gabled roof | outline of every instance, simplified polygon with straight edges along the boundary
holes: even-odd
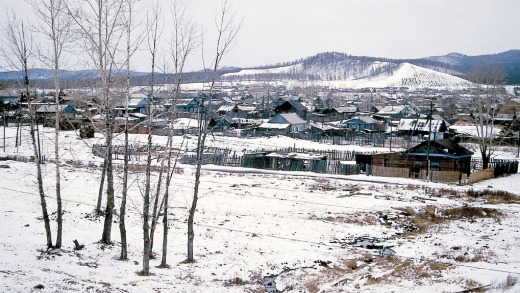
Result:
[[[218,109],[217,111],[220,112],[227,112],[232,111],[235,106],[236,105],[221,105]]]
[[[340,113],[354,113],[358,111],[358,108],[355,106],[347,106],[343,107],[336,107],[335,109]]]
[[[275,116],[269,120],[269,123],[287,123],[292,125],[301,124],[306,124],[307,122],[301,118],[295,113],[280,113]]]
[[[462,158],[471,157],[474,153],[453,141],[448,139],[444,139],[442,140],[435,140],[422,142],[422,143],[403,152],[404,155],[415,156],[447,157],[456,159],[457,158]],[[427,148],[429,143],[429,149]]]
[[[393,115],[401,113],[405,108],[411,113],[415,113],[414,111],[407,106],[405,105],[400,105],[398,106],[387,106],[382,109],[377,113],[380,115]]]
[[[280,107],[287,103],[291,105],[296,111],[307,111],[307,108],[301,103],[297,100],[288,100],[277,106]]]
[[[332,125],[320,123],[309,123],[310,126],[323,131],[332,130],[342,130],[342,128],[336,127]]]
[[[360,120],[365,123],[368,124],[374,124],[378,122],[378,121],[368,116],[361,116],[357,117],[353,117],[352,119],[350,119],[345,122],[347,124],[356,120]]]
[[[431,132],[443,132],[447,130],[448,125],[442,120],[415,119],[401,119],[397,128],[398,131],[411,131],[430,132],[430,120],[431,122]]]
[[[43,105],[39,107],[36,111],[38,113],[49,113],[64,112],[66,109],[67,111],[68,112],[77,112],[69,105],[59,105],[53,104],[51,105]]]
[[[291,126],[287,123],[275,123],[265,122],[258,126],[258,128],[265,129],[286,129]]]

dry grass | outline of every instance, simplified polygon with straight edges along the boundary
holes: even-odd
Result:
[[[305,292],[315,293],[319,292],[319,279],[312,279],[308,281],[307,281],[304,286],[306,290]]]
[[[520,279],[518,276],[509,274],[504,281],[497,283],[493,284],[492,288],[493,287],[495,289],[499,289],[504,290],[509,289],[513,287],[517,284],[519,283]]]
[[[440,196],[455,196],[459,194],[458,191],[454,190],[455,189],[442,188],[437,190],[436,190],[433,192]]]
[[[398,207],[394,209],[401,211],[406,216],[411,216],[416,214],[416,211],[411,207]]]
[[[236,277],[229,280],[224,281],[224,286],[228,287],[233,286],[243,286],[251,283],[249,281],[245,281],[242,279],[238,277]]]
[[[314,191],[329,191],[336,190],[338,189],[336,185],[331,183],[329,179],[323,178],[315,178],[316,183],[313,184],[309,186],[309,190]]]
[[[451,208],[443,210],[437,207],[428,204],[423,211],[416,212],[411,208],[397,208],[405,213],[411,215],[404,219],[399,219],[400,222],[408,222],[416,226],[418,230],[411,232],[407,232],[406,235],[412,235],[425,233],[432,226],[455,220],[462,220],[466,219],[473,220],[477,218],[491,218],[499,220],[503,214],[499,211],[493,208],[473,207],[465,207]]]
[[[420,186],[411,184],[408,184],[406,187],[407,190],[410,191],[416,190],[421,188]]]
[[[377,268],[386,272],[384,274],[376,278],[369,275],[367,279],[367,285],[384,284],[396,283],[396,280],[403,279],[414,280],[418,281],[422,279],[430,279],[435,278],[442,279],[442,272],[452,266],[448,264],[429,261],[422,261],[418,262],[407,259],[401,259],[390,257],[381,257],[376,260],[375,264],[372,268]]]
[[[481,198],[486,199],[489,203],[494,204],[518,203],[520,200],[518,195],[509,192],[498,190],[494,190],[486,189],[478,191],[471,189],[466,192],[466,196],[473,200]]]
[[[358,268],[357,261],[354,259],[350,259],[345,262],[345,266],[352,271],[353,270],[357,269]]]
[[[320,220],[332,223],[348,224],[365,225],[374,225],[378,223],[378,218],[376,215],[360,213],[348,215],[332,215],[316,216],[314,215],[309,218],[315,220]]]
[[[499,211],[495,209],[491,208],[473,207],[461,207],[459,208],[454,208],[442,211],[443,215],[451,219],[463,219],[486,218],[492,218],[499,219],[503,214]]]

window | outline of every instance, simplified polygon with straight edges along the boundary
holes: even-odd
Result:
[[[437,170],[437,172],[440,168],[440,163],[438,162],[430,162],[430,169],[433,170]]]
[[[390,158],[386,157],[384,157],[383,161],[384,167],[391,167],[391,162]]]

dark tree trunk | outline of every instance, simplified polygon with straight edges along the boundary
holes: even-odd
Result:
[[[100,184],[99,188],[98,197],[96,208],[96,213],[99,217],[101,214],[101,209],[102,199],[104,188],[104,184],[106,175],[107,161],[106,156],[103,162],[102,172],[100,180]]]

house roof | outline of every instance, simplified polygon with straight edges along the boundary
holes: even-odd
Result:
[[[321,131],[334,130],[341,130],[343,129],[332,125],[320,123],[310,123],[309,125],[312,127],[319,129],[323,130]]]
[[[404,155],[419,156],[443,157],[456,158],[460,158],[471,157],[474,153],[453,141],[448,139],[440,140],[426,141],[422,143],[403,152]],[[427,148],[429,143],[429,149]]]
[[[141,98],[137,98],[131,97],[128,101],[128,106],[131,107],[136,107],[149,105],[150,103],[147,97]]]
[[[407,106],[400,105],[398,106],[387,106],[382,109],[377,113],[380,115],[393,115],[401,113],[406,107],[410,113],[414,113],[415,112],[407,107]]]
[[[71,107],[68,105],[59,105],[53,104],[51,105],[43,105],[39,107],[36,111],[38,113],[50,113],[63,112],[66,108],[70,108],[72,113],[76,111]]]
[[[307,111],[307,108],[301,103],[297,100],[288,100],[278,106],[279,107],[286,103],[290,104],[296,111]]]
[[[354,113],[358,111],[358,108],[355,106],[347,106],[343,107],[336,107],[335,109],[340,113]]]
[[[431,132],[444,132],[443,128],[448,128],[444,120],[438,120],[418,119],[401,119],[397,128],[398,131],[413,131],[430,132],[430,120],[431,122]]]
[[[285,129],[291,126],[287,123],[276,123],[264,122],[266,123],[262,123],[258,128],[269,129]]]
[[[306,124],[307,122],[301,118],[295,113],[280,113],[275,116],[271,119],[268,121],[271,123],[287,123],[292,125],[299,124]]]
[[[352,121],[356,120],[360,120],[367,124],[374,124],[378,122],[378,121],[368,116],[361,116],[357,117],[353,117],[353,118],[346,121],[346,123],[352,122]]]
[[[220,112],[227,112],[232,111],[235,106],[236,105],[221,105],[218,109],[217,111]]]

